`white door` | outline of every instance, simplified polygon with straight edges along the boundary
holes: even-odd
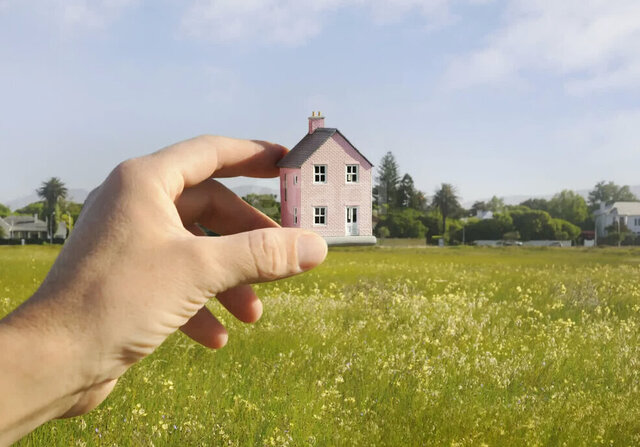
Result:
[[[346,207],[346,235],[355,236],[359,235],[358,226],[358,207]]]

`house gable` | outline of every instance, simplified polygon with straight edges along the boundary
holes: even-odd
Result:
[[[335,128],[318,128],[312,133],[307,135],[286,155],[278,162],[277,166],[281,168],[299,168],[321,147],[330,139],[334,139],[346,150],[348,149],[357,153],[358,157],[354,155],[353,158],[359,159],[361,165],[366,165],[370,168],[374,165],[357,150],[339,130]]]

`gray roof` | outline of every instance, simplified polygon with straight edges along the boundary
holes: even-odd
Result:
[[[3,227],[9,231],[47,232],[48,230],[47,223],[31,216],[8,216],[2,219],[4,223]]]
[[[640,202],[615,202],[612,206],[612,210],[615,209],[618,215],[626,216],[633,215],[640,215]]]
[[[603,209],[599,209],[594,212],[595,217],[596,216],[614,213],[619,216],[640,216],[640,202],[616,202]]]
[[[38,219],[33,217],[35,216],[27,215],[12,215],[4,217],[4,221],[8,224],[13,225],[30,222],[35,222],[33,221]]]
[[[347,138],[336,128],[317,128],[313,133],[305,135],[289,153],[278,162],[277,166],[283,168],[300,168],[317,149],[321,147],[324,143],[336,133],[340,134],[366,162],[373,166],[371,162],[351,144]]]
[[[37,232],[48,232],[47,225],[45,222],[40,221],[36,222],[23,223],[16,225],[14,225],[11,229],[12,232],[20,231]]]

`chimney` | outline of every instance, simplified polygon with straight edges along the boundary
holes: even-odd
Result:
[[[321,115],[321,112],[317,111],[319,112],[312,112],[312,116],[308,118],[309,122],[309,132],[307,133],[311,134],[318,128],[323,128],[324,126],[324,116]]]

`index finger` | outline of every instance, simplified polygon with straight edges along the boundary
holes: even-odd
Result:
[[[274,177],[278,175],[278,169],[276,163],[287,153],[287,149],[283,146],[263,141],[237,139],[228,137],[204,135],[172,145],[154,153],[149,156],[152,161],[158,164],[158,168],[169,182],[169,190],[173,198],[180,194],[183,189],[197,184],[211,177],[222,177],[243,176],[263,178]]]

